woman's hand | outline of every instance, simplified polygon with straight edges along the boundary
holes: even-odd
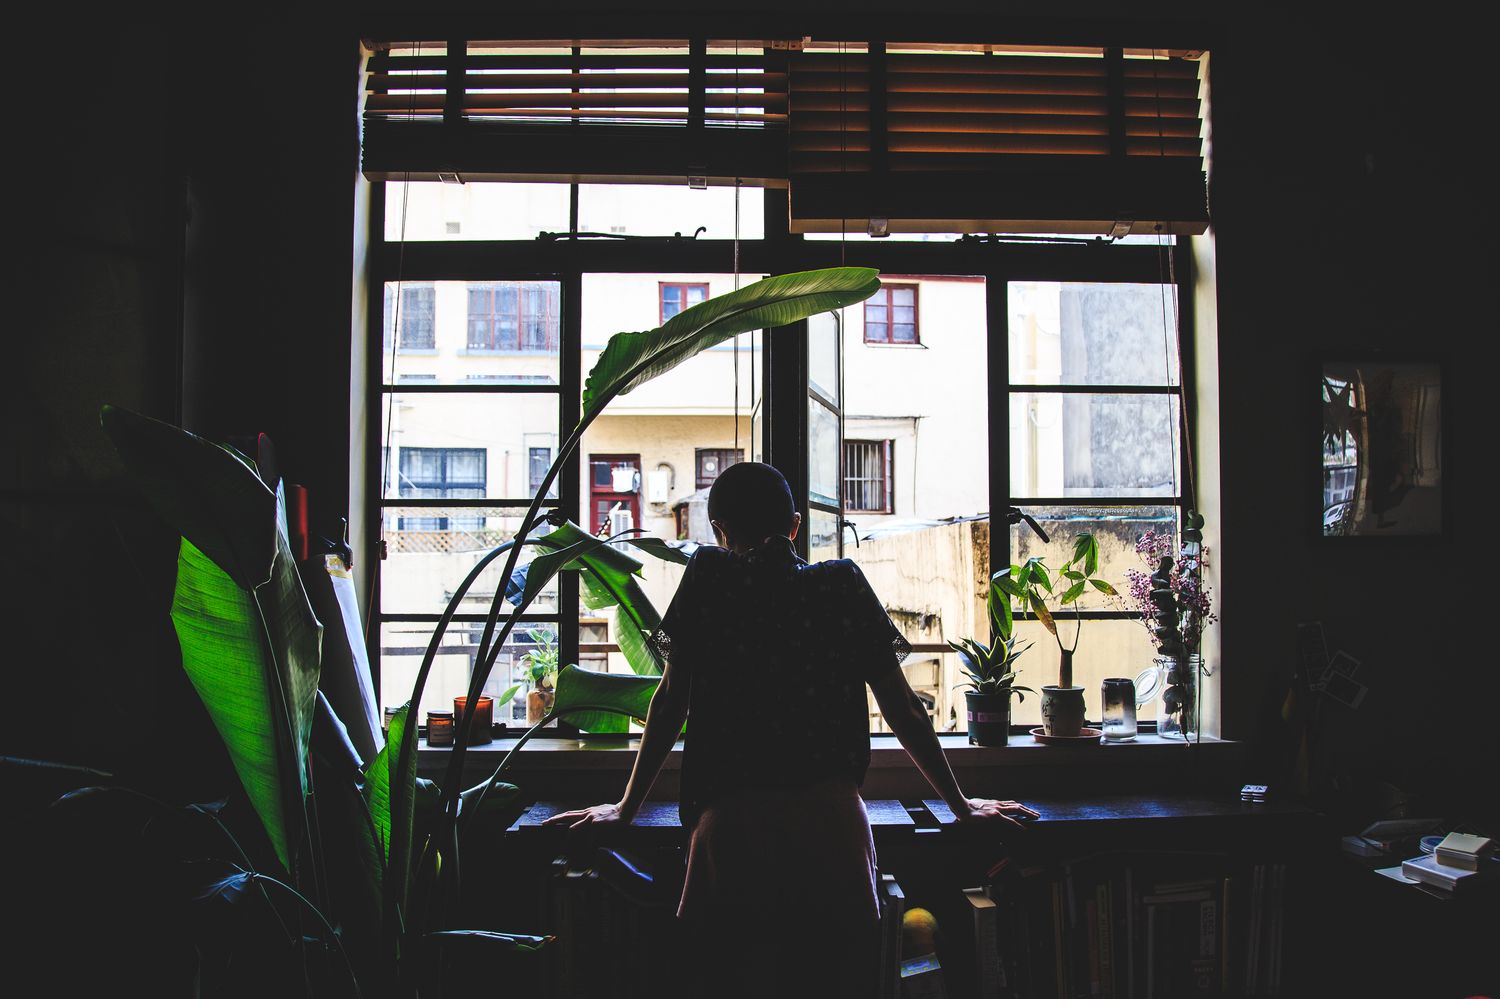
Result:
[[[967,810],[962,812],[955,810],[956,817],[962,822],[1002,822],[1022,828],[1022,824],[1016,816],[1039,818],[1039,812],[1017,801],[976,798],[966,798]]]
[[[590,833],[604,833],[614,829],[629,825],[632,817],[626,815],[620,804],[601,804],[587,808],[557,813],[544,820],[541,825],[564,825],[571,835]]]

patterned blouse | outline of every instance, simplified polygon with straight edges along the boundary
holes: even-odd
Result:
[[[653,642],[666,660],[691,662],[689,716],[680,783],[680,814],[684,827],[691,828],[704,808],[725,792],[745,787],[796,787],[837,776],[862,784],[869,761],[868,708],[865,685],[896,669],[910,650],[855,563],[845,559],[809,564],[797,556],[787,538],[774,538],[743,556],[715,546],[702,546],[693,556]]]

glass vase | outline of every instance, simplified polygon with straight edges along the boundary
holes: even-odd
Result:
[[[1163,738],[1186,740],[1196,737],[1199,730],[1200,710],[1198,695],[1203,674],[1201,653],[1191,653],[1180,660],[1173,656],[1159,655],[1153,658],[1153,668],[1158,674],[1157,734]]]

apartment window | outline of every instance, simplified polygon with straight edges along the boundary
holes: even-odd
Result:
[[[552,449],[548,447],[528,447],[528,488],[533,496],[541,486],[552,463]],[[556,494],[555,481],[548,495],[555,498]]]
[[[725,468],[744,460],[744,453],[742,449],[696,449],[695,454],[696,473],[695,480],[695,489],[708,488]]]
[[[485,495],[487,455],[484,449],[411,447],[400,449],[398,495],[405,498],[428,499],[479,498]],[[471,530],[477,528],[480,518],[440,516],[436,517],[402,516],[399,520],[398,530],[423,531]]]
[[[684,310],[707,299],[710,286],[706,283],[675,283],[659,282],[659,318],[663,323]]]
[[[387,284],[384,295],[384,344],[387,350],[392,346],[396,325],[399,321],[401,331],[399,350],[435,350],[435,290],[432,284],[401,284],[400,309],[398,314],[394,284]]]
[[[558,349],[559,317],[556,297],[557,285],[553,282],[499,282],[488,284],[470,285],[468,289],[467,346],[470,351],[535,352],[552,353]]]
[[[868,343],[891,344],[919,344],[919,336],[917,312],[918,286],[914,284],[883,284],[882,288],[864,304],[864,340]]]
[[[844,445],[844,509],[849,512],[879,513],[888,514],[893,512],[892,455],[894,441],[845,440]]]

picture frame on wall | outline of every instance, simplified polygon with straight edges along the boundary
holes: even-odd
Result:
[[[1321,497],[1319,534],[1328,538],[1431,537],[1445,534],[1443,379],[1442,363],[1434,357],[1324,357],[1319,364],[1320,419],[1319,462]]]

